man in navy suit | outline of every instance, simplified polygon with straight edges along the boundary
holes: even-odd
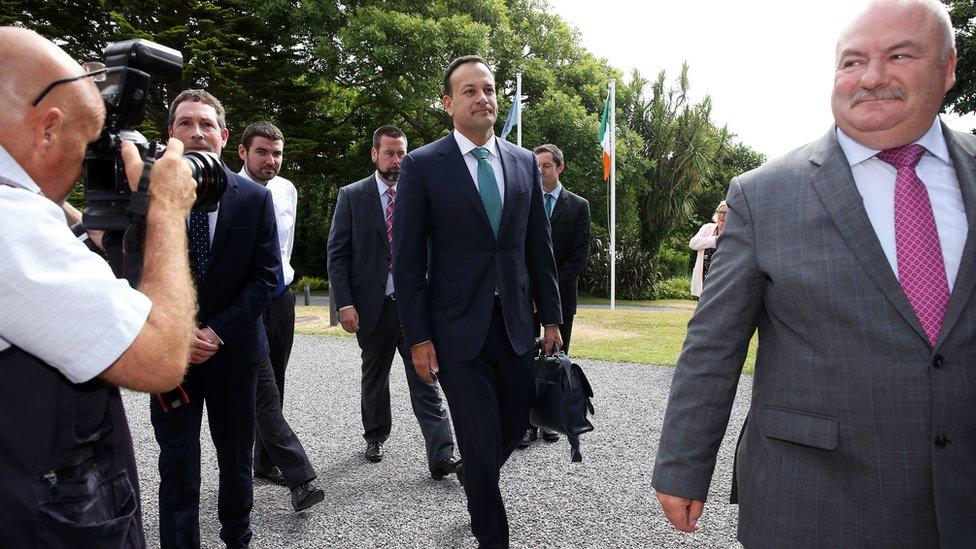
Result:
[[[220,537],[228,547],[246,547],[252,536],[249,519],[252,502],[251,452],[254,443],[256,386],[259,366],[267,360],[269,349],[262,316],[277,286],[280,261],[272,196],[264,187],[239,176],[224,166],[228,184],[216,212],[192,212],[188,219],[190,266],[197,288],[199,310],[190,358],[191,364],[183,384],[187,398],[180,406],[170,407],[168,401],[154,397],[151,401],[151,420],[160,449],[159,527],[161,547],[199,547],[200,428],[203,406],[206,401],[211,435],[216,449],[219,469],[218,517],[221,523]],[[187,149],[219,154],[229,138],[222,104],[205,90],[185,90],[174,99],[169,110],[169,136],[180,139]]]
[[[403,329],[416,372],[430,383],[437,377],[447,397],[459,444],[463,467],[458,469],[468,500],[474,534],[481,547],[509,547],[508,523],[498,485],[500,469],[528,427],[528,412],[534,398],[535,302],[544,328],[546,353],[560,340],[561,310],[549,226],[544,210],[539,168],[532,152],[495,138],[493,131],[497,110],[494,76],[481,56],[467,56],[455,59],[445,71],[443,105],[456,127],[450,134],[405,156],[401,170],[393,247],[394,281]]]

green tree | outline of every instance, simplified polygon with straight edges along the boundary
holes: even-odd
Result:
[[[956,36],[956,44],[958,57],[956,73],[957,81],[955,87],[946,95],[945,108],[961,114],[976,112],[976,4],[971,0],[943,0],[949,8]]]

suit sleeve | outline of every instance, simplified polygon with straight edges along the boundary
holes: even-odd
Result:
[[[719,447],[726,430],[739,379],[749,344],[760,317],[766,280],[757,263],[753,222],[745,195],[738,180],[733,180],[728,195],[729,212],[722,243],[714,255],[707,288],[688,326],[688,333],[674,373],[651,484],[656,490],[675,496],[705,501],[709,489]]]
[[[260,204],[261,211],[256,229],[253,254],[249,270],[248,280],[241,292],[228,307],[211,319],[209,325],[226,345],[232,345],[247,335],[256,320],[262,315],[269,304],[278,285],[278,277],[281,270],[281,260],[272,194],[261,188],[263,192],[263,200]]]
[[[339,193],[328,240],[328,268],[330,295],[335,301],[336,309],[354,305],[351,291],[350,276],[352,261],[352,218],[347,189],[342,187]]]
[[[393,242],[392,258],[395,293],[404,336],[408,347],[434,339],[430,321],[427,291],[428,240],[429,228],[429,204],[422,170],[413,156],[408,154],[402,163],[398,186]]]
[[[558,273],[560,283],[568,283],[578,278],[586,264],[590,243],[590,214],[588,202],[580,197],[581,206],[576,217],[573,233],[573,247],[570,255],[564,263],[559,266]]]
[[[532,154],[531,171],[533,175],[532,189],[526,235],[526,264],[533,289],[533,299],[537,307],[541,324],[545,326],[563,323],[556,267],[552,249],[551,228],[545,211],[540,171],[536,157]]]

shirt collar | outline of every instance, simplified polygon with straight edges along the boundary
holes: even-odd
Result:
[[[36,194],[43,194],[41,190],[35,182],[11,155],[5,149],[1,144],[0,146],[0,175],[12,182]]]
[[[385,180],[376,169],[375,176],[378,192],[381,196],[385,194],[388,188],[392,188],[385,182]],[[392,187],[396,193],[397,187],[397,182]]]
[[[914,143],[923,146],[927,152],[947,164],[951,165],[951,161],[939,118],[937,117],[927,132]],[[835,132],[839,143],[850,165],[854,166],[875,156],[882,151],[864,146],[845,134],[838,126]]]
[[[551,194],[554,201],[558,201],[562,191],[563,187],[561,183],[557,183],[557,186],[551,191],[547,193],[544,190],[544,194]]]
[[[472,142],[458,131],[455,129],[453,133],[459,147],[462,156],[470,153],[473,149],[479,147]],[[486,148],[492,156],[498,158],[496,138],[493,134],[482,147]]]

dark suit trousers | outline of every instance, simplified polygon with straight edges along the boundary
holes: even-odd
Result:
[[[317,477],[302,444],[284,418],[276,383],[270,360],[265,359],[258,367],[256,421],[257,430],[254,459],[254,470],[270,471],[272,465],[278,466],[290,490]],[[268,457],[266,461],[260,463],[258,447],[265,449]]]
[[[258,368],[256,364],[204,365],[191,366],[184,383],[191,402],[164,412],[154,395],[150,400],[151,421],[160,450],[159,459],[160,482],[159,501],[160,540],[162,548],[200,547],[199,511],[201,470],[200,455],[200,430],[204,404],[206,404],[211,435],[216,450],[219,472],[218,517],[221,524],[220,537],[228,547],[243,547],[248,545],[252,536],[249,517],[252,506],[251,452],[255,430],[255,396]]]
[[[364,430],[364,439],[368,442],[385,442],[391,432],[392,422],[389,381],[394,352],[398,350],[403,360],[413,412],[419,423],[425,442],[428,464],[432,466],[444,459],[452,456],[454,448],[449,419],[436,387],[425,382],[418,376],[412,364],[410,351],[406,346],[394,300],[386,299],[375,327],[369,335],[356,334],[362,353],[362,378],[361,407]]]
[[[481,548],[509,548],[508,523],[498,484],[501,468],[515,448],[528,426],[528,413],[535,396],[533,351],[521,356],[516,355],[510,344],[499,304],[496,300],[486,341],[478,355],[469,362],[440,362],[439,380],[447,398],[458,439],[464,471],[464,488],[472,521],[472,530]]]

